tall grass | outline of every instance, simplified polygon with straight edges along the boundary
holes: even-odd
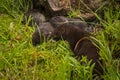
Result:
[[[64,41],[55,42],[51,42],[51,40],[47,42],[42,42],[44,43],[39,46],[35,47],[32,46],[31,39],[32,34],[34,29],[33,28],[26,25],[23,25],[21,24],[22,16],[20,20],[17,20],[8,15],[4,15],[0,16],[0,58],[0,79],[5,80],[9,80],[7,79],[14,80],[18,79],[23,80],[67,80],[65,79],[69,80],[73,78],[73,80],[85,79],[84,80],[90,79],[92,80],[92,72],[94,64],[91,68],[90,66],[90,62],[86,61],[86,58],[84,58],[79,62],[73,57],[73,53],[72,52],[69,48],[68,44]],[[85,64],[83,65],[81,65],[80,62],[83,63]],[[72,73],[73,71],[73,75]]]
[[[28,10],[28,9],[32,8],[33,4],[32,6],[32,0],[1,0],[0,5],[0,12],[6,13],[10,15],[15,18],[20,16],[18,15],[22,13],[24,12],[27,12]]]
[[[110,7],[106,7],[104,13],[104,22],[102,22],[103,27],[104,25],[104,30],[100,31],[101,32],[97,35],[97,39],[96,40],[99,45],[101,59],[103,60],[104,67],[103,65],[104,74],[103,77],[105,80],[111,79],[109,80],[119,80],[120,78],[120,68],[119,70],[120,62],[120,58],[119,60],[120,54],[120,47],[119,49],[120,41],[119,43],[120,37],[119,38],[120,32],[120,19],[119,21],[120,15],[120,11],[118,5],[115,6],[117,7],[114,7],[110,5],[108,6]]]
[[[29,4],[24,4],[24,0],[19,0],[15,1],[9,0],[5,0],[0,2],[0,11],[3,13],[7,13],[8,15],[1,14],[3,15],[1,16],[0,17],[0,61],[0,78],[4,80],[8,79],[13,80],[17,79],[26,80],[70,80],[71,78],[75,80],[82,79],[90,79],[92,80],[92,71],[93,67],[94,66],[90,67],[90,62],[86,61],[86,58],[83,58],[79,63],[74,57],[72,57],[73,54],[69,48],[68,44],[67,43],[63,41],[57,42],[50,42],[52,41],[45,42],[39,46],[35,47],[33,47],[31,41],[31,37],[33,30],[33,28],[27,26],[27,24],[25,25],[21,25],[22,17],[20,14],[23,12],[21,11],[27,11],[28,9]],[[20,16],[19,19],[13,19],[18,17],[15,16]],[[80,65],[80,62],[83,63],[84,61],[84,65]],[[73,71],[73,75],[72,73]]]
[[[120,78],[120,58],[119,60],[120,56],[120,36],[119,38],[120,32],[120,9],[119,9],[120,7],[118,3],[116,2],[118,1],[112,0],[113,1],[107,0],[108,1],[107,5],[102,9],[101,7],[101,10],[103,10],[103,15],[101,16],[95,12],[94,12],[85,4],[84,3],[82,0],[80,0],[83,5],[92,13],[95,15],[98,20],[99,20],[100,24],[101,25],[105,28],[99,32],[98,33],[95,39],[93,36],[93,39],[96,40],[96,43],[98,47],[100,50],[100,52],[99,53],[103,62],[103,66],[102,67],[104,71],[104,75],[102,76],[104,80],[119,80]],[[77,16],[75,15],[74,14],[76,14],[77,13],[74,11],[71,13],[69,14],[73,14],[73,15],[69,15],[72,16]],[[79,14],[81,13],[78,13],[77,15]]]
[[[32,34],[34,30],[34,28],[28,26],[27,23],[24,25],[21,24],[22,18],[22,11],[27,11],[30,4],[23,1],[27,1],[25,0],[19,0],[15,1],[9,0],[2,0],[0,3],[0,12],[2,12],[2,16],[0,16],[0,79],[3,80],[71,80],[93,80],[94,75],[92,75],[92,73],[94,65],[90,65],[91,61],[87,61],[85,56],[79,61],[77,61],[73,55],[72,51],[69,48],[69,46],[67,42],[63,41],[53,42],[55,41],[49,40],[48,42],[44,42],[38,46],[37,47],[33,47],[31,41]],[[100,51],[99,53],[103,61],[103,65],[104,75],[102,75],[103,79],[106,80],[119,80],[120,78],[120,69],[119,71],[120,63],[120,59],[119,61],[120,53],[120,47],[119,49],[120,41],[120,36],[119,38],[120,32],[120,22],[119,24],[120,20],[119,21],[120,15],[120,11],[117,5],[113,9],[112,7],[106,8],[104,14],[104,20],[101,18],[95,13],[99,19],[101,23],[104,27],[105,29],[101,31],[97,34],[96,38],[94,38],[99,46]],[[70,13],[71,17],[77,15],[75,14],[80,12],[79,11],[74,14]],[[17,15],[18,17],[19,15],[19,19],[15,19]],[[4,14],[7,13],[8,15]]]

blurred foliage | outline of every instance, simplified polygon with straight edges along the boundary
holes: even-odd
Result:
[[[0,5],[0,13],[2,13],[0,16],[0,79],[3,80],[17,80],[15,79],[25,80],[71,80],[69,79],[76,80],[93,80],[94,75],[92,75],[92,72],[94,65],[90,65],[91,61],[87,61],[85,56],[79,61],[76,60],[73,56],[73,54],[69,47],[68,43],[64,41],[59,41],[57,42],[50,40],[47,42],[43,42],[40,46],[34,47],[32,46],[31,39],[34,28],[27,25],[27,23],[24,25],[20,24],[23,18],[23,12],[27,12],[28,8],[32,8],[32,4],[31,0],[1,0]],[[112,0],[110,4],[104,8],[104,14],[101,19],[97,14],[98,13],[93,12],[97,18],[99,18],[100,23],[104,28],[104,29],[97,33],[97,37],[93,39],[96,40],[96,46],[99,47],[100,51],[99,53],[103,61],[103,65],[104,75],[102,75],[103,79],[106,80],[119,80],[120,78],[120,48],[120,36],[119,38],[120,32],[120,12],[119,5],[113,0]],[[79,10],[75,11],[74,9],[72,14],[72,12],[70,13],[70,17],[77,16],[75,15],[79,14]],[[113,5],[114,2],[117,5]],[[98,77],[97,75],[96,78]]]
[[[24,12],[27,12],[29,8],[32,8],[32,0],[1,0],[0,5],[0,12],[9,14],[10,15],[15,18],[18,16],[20,16],[18,15]]]

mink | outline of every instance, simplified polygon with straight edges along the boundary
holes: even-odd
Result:
[[[92,32],[92,28],[90,27],[88,27],[87,23],[84,22],[79,19],[73,18],[69,18],[62,16],[55,16],[57,17],[53,17],[48,21],[54,26],[52,27],[56,28],[64,24],[71,24],[79,27],[79,28],[88,32]]]
[[[32,36],[32,43],[34,46],[38,45],[44,41],[49,40],[51,36],[51,35],[54,30],[53,26],[48,22],[45,22],[43,23],[37,27],[36,28]]]
[[[98,73],[102,74],[102,69],[99,63],[100,62],[102,61],[100,59],[99,61],[100,55],[97,53],[99,53],[99,49],[92,43],[90,36],[92,36],[89,32],[85,31],[84,30],[79,28],[80,26],[81,25],[77,26],[76,26],[72,24],[64,24],[59,27],[55,29],[54,30],[53,34],[51,35],[55,36],[54,39],[56,40],[60,40],[62,39],[68,41],[69,44],[71,49],[73,52],[76,58],[79,60],[83,57],[81,56],[87,56],[88,61],[89,60],[92,60],[92,63],[95,63],[95,68],[94,66],[93,74],[100,74]]]
[[[31,18],[28,24],[30,26],[36,26],[46,21],[46,20],[43,14],[42,14],[36,9],[35,9],[28,11],[24,16],[23,20],[23,24],[27,23],[27,22],[30,16],[30,18]]]

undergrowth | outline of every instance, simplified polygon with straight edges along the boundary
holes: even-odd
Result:
[[[36,47],[33,47],[32,44],[31,40],[34,29],[33,27],[29,27],[26,23],[26,25],[21,24],[23,17],[22,13],[28,10],[28,9],[31,4],[30,0],[28,2],[24,2],[27,0],[1,0],[0,5],[0,80],[71,80],[69,79],[76,80],[93,80],[92,69],[93,71],[94,64],[90,65],[91,61],[87,61],[85,56],[78,62],[73,55],[72,51],[69,48],[69,44],[65,41],[59,41],[57,42],[50,40],[48,42],[44,42],[40,45]],[[100,53],[101,58],[103,61],[103,66],[104,73],[101,77],[105,80],[119,80],[120,78],[120,69],[119,71],[120,63],[120,58],[119,60],[120,54],[120,46],[119,48],[120,42],[120,36],[119,38],[120,32],[120,19],[119,21],[120,15],[120,11],[118,6],[116,4],[116,7],[112,7],[110,4],[104,11],[104,17],[103,19],[98,16],[95,12],[93,12],[100,21],[100,25],[104,26],[104,29],[97,33],[96,38],[92,38],[96,41],[97,45],[96,45],[100,50],[99,55]],[[75,12],[69,14],[69,17],[73,17],[79,13],[79,9],[78,12],[73,13]],[[84,63],[85,64],[80,64],[80,63]],[[16,3],[16,5],[13,4]]]
[[[78,61],[73,57],[73,53],[72,52],[69,48],[68,43],[64,41],[55,42],[51,41],[51,40],[47,42],[43,42],[40,46],[34,47],[32,46],[31,39],[32,34],[34,30],[33,27],[30,27],[26,25],[22,25],[21,22],[22,19],[18,20],[15,19],[7,15],[2,14],[2,16],[0,16],[0,57],[0,78],[3,80],[14,80],[18,79],[23,80],[64,80],[68,79],[69,80],[72,78],[75,80],[81,79],[84,80],[92,79],[92,76],[93,64],[91,68],[90,66],[90,62],[86,61],[86,57],[81,60],[82,64],[83,62],[85,63],[84,65],[80,65]],[[74,74],[73,76],[71,73],[72,71]]]

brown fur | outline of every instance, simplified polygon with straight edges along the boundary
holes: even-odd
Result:
[[[92,30],[92,28],[87,26],[87,23],[84,22],[79,19],[73,18],[69,18],[62,16],[55,16],[57,17],[53,17],[48,21],[54,26],[52,27],[56,28],[64,24],[69,24],[77,26],[81,29],[87,31],[87,32],[91,32]]]
[[[55,16],[57,17],[53,17],[48,21],[54,26],[52,27],[56,28],[66,23],[68,23],[68,19],[66,17],[62,16]]]
[[[75,45],[79,39],[83,38],[85,36],[89,36],[90,34],[85,32],[82,28],[81,30],[80,27],[70,24],[63,24],[63,25],[59,27],[54,30],[53,36],[55,36],[55,39],[61,39],[61,37],[65,40],[66,40],[70,43],[72,51],[73,50],[74,50]]]
[[[91,35],[91,34],[87,32],[82,29],[79,28],[80,26],[79,27],[71,24],[63,24],[63,25],[54,30],[53,36],[54,35],[55,35],[55,39],[59,40],[60,39],[62,38],[63,39],[67,41],[68,41],[68,42],[70,45],[70,47],[74,53],[77,58],[77,59],[81,59],[83,55],[84,56],[88,56],[87,57],[88,60],[92,60],[92,63],[95,63],[95,68],[93,72],[93,74],[95,74],[102,73],[102,69],[98,62],[100,61],[99,58],[100,57],[98,53],[99,51],[99,49],[95,46],[93,44],[89,38]],[[88,37],[88,39],[81,40],[79,43],[77,42],[79,41],[79,40],[85,37]],[[78,43],[78,45],[77,46],[77,48],[76,46],[76,44]],[[76,48],[76,49],[75,50],[75,46]]]

